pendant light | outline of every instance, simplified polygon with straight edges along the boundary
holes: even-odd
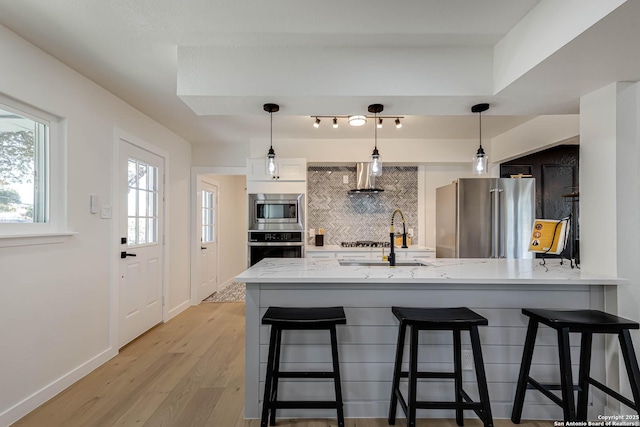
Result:
[[[489,109],[489,103],[481,103],[483,104],[478,104],[471,107],[471,112],[479,114],[479,147],[476,154],[473,157],[473,174],[488,174],[488,157],[485,153],[482,147],[482,123],[481,114]]]
[[[277,176],[278,172],[278,165],[276,156],[275,152],[272,147],[273,137],[273,131],[272,133],[273,125],[272,114],[279,111],[279,105],[270,103],[266,103],[263,108],[265,111],[269,112],[270,116],[270,148],[267,155],[266,160],[266,170],[267,174],[273,177]]]
[[[374,113],[375,120],[374,121],[374,149],[371,158],[371,176],[378,176],[382,175],[382,164],[379,153],[377,147],[377,114],[383,111],[383,105],[379,104],[372,104],[368,106],[368,110],[370,113]]]

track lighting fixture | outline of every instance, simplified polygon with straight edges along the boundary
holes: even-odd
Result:
[[[481,103],[483,104],[478,104],[471,107],[471,112],[479,114],[479,147],[476,154],[473,157],[473,174],[488,174],[488,157],[485,153],[482,147],[482,123],[481,114],[489,109],[489,103]]]
[[[382,173],[382,163],[379,152],[377,148],[377,131],[378,125],[377,114],[383,111],[383,105],[379,104],[371,104],[368,108],[369,113],[374,113],[375,122],[374,131],[374,149],[372,153],[371,160],[371,172],[372,176],[380,176]]]
[[[358,127],[365,125],[368,118],[374,118],[377,128],[383,128],[383,119],[395,119],[395,123],[397,128],[401,128],[402,126],[399,120],[405,118],[401,116],[375,116],[358,115],[340,116],[342,115],[324,116],[320,115],[318,116],[311,116],[314,121],[313,125],[316,129],[320,127],[321,118],[326,118],[332,120],[332,125],[334,129],[339,127],[339,119],[347,119],[349,125]]]
[[[266,160],[266,170],[268,174],[272,177],[277,176],[278,172],[278,167],[276,155],[274,150],[272,146],[273,136],[273,131],[272,133],[273,125],[272,114],[279,111],[279,107],[277,104],[267,103],[269,104],[264,104],[263,109],[270,113],[270,148],[267,155]]]

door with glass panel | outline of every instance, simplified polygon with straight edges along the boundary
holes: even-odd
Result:
[[[198,292],[199,301],[203,300],[213,293],[217,291],[218,281],[218,264],[217,235],[218,191],[216,186],[207,182],[201,181],[199,195],[198,217],[200,244],[200,278]]]
[[[163,320],[163,238],[164,158],[124,141],[120,140],[119,188],[120,200],[120,256],[119,305],[119,344],[123,346]]]

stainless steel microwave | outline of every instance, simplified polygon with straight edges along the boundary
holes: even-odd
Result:
[[[304,194],[249,194],[249,230],[304,230]]]

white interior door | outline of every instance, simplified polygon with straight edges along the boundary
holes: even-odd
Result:
[[[200,244],[200,278],[198,290],[198,300],[201,301],[218,290],[218,226],[218,191],[217,186],[203,181],[201,182],[197,208],[199,213],[198,218],[198,232]]]
[[[119,180],[120,210],[119,215],[121,240],[119,294],[119,345],[123,346],[162,321],[163,309],[163,250],[164,162],[163,158],[121,139],[119,146]]]

